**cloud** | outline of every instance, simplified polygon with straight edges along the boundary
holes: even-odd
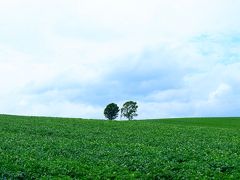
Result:
[[[238,115],[239,84],[240,52],[239,30],[240,26],[238,19],[240,2],[234,0],[210,1],[184,0],[180,2],[176,0],[172,1],[163,1],[153,0],[147,1],[125,0],[116,2],[108,0],[70,1],[63,0],[57,1],[41,1],[37,2],[28,0],[18,1],[17,0],[0,1],[0,88],[0,108],[3,113],[7,113],[80,117],[103,117],[102,111],[107,103],[116,102],[120,104],[127,100],[134,100],[140,103],[139,118],[194,116],[227,116]]]
[[[231,87],[229,85],[225,84],[220,84],[218,88],[214,91],[209,94],[209,100],[212,101],[218,100],[220,98],[225,96],[223,95],[226,95],[231,89]]]

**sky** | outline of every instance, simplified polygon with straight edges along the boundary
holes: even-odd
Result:
[[[114,0],[43,0],[39,1],[25,0],[1,0],[0,5],[0,113],[7,114],[72,117],[91,118],[104,118],[103,111],[107,104],[114,102],[120,106],[129,99],[135,101],[139,104],[138,119],[156,118],[216,116],[240,116],[240,21],[239,0]]]

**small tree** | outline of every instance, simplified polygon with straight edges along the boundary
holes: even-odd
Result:
[[[132,119],[139,114],[135,113],[137,112],[137,108],[138,108],[137,102],[129,101],[124,103],[122,108],[121,109],[121,116],[123,116],[127,118],[128,120],[132,120]]]
[[[118,116],[119,110],[119,106],[118,108],[117,104],[113,103],[111,103],[107,105],[104,111],[104,114],[107,119],[112,120],[116,119]]]

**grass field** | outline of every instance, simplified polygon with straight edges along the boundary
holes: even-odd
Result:
[[[0,179],[37,179],[41,178],[52,179],[84,178],[89,179],[133,179],[137,178],[150,179],[190,179],[194,178],[205,179],[226,179],[231,178],[236,179],[240,179],[240,118],[194,118],[139,121],[127,121],[121,122],[58,118],[30,117],[0,115]]]

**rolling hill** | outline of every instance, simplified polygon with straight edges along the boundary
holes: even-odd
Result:
[[[240,178],[240,118],[188,118],[149,120],[135,121],[106,121],[79,119],[63,118],[36,117],[0,115],[0,179],[36,179],[43,178],[52,179],[56,178],[71,179],[77,178],[98,179],[110,179],[114,178],[123,179],[133,179],[137,178],[150,179],[186,179],[197,178],[204,179],[218,178],[216,179]]]

